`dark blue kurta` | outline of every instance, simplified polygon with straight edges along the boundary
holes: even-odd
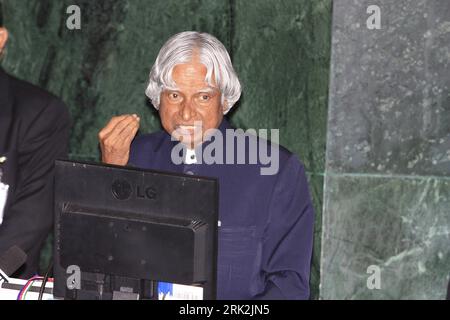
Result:
[[[138,136],[132,143],[129,164],[141,168],[191,174],[219,178],[219,219],[222,225],[219,229],[218,254],[217,299],[309,299],[309,280],[313,238],[314,214],[304,168],[296,156],[283,147],[279,147],[279,169],[276,175],[261,175],[260,169],[269,165],[255,164],[185,164],[175,165],[171,160],[172,148],[178,143],[171,140],[170,135],[164,131]],[[225,138],[225,130],[232,128],[225,118],[219,128]],[[260,143],[268,144],[266,140],[253,137]],[[205,142],[200,148],[204,148],[209,143]],[[270,148],[275,146],[268,143]]]

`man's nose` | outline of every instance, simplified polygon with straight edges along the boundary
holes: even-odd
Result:
[[[194,117],[195,113],[195,107],[192,101],[189,99],[183,103],[181,110],[181,115],[183,119],[183,120],[187,121]]]

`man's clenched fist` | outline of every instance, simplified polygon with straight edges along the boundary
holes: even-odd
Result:
[[[124,115],[113,117],[105,127],[98,134],[102,156],[102,162],[109,164],[120,165],[126,165],[129,159],[130,147],[131,143],[135,136],[139,128],[139,124],[140,118],[135,114],[131,115]]]

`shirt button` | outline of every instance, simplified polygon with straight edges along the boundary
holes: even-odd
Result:
[[[194,172],[193,172],[190,170],[185,173],[189,175],[194,175]]]

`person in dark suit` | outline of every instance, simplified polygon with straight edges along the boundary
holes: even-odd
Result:
[[[313,241],[314,213],[304,168],[297,156],[275,143],[233,129],[224,116],[240,97],[241,87],[226,50],[221,42],[207,33],[184,32],[171,37],[162,48],[150,73],[150,79],[146,93],[159,113],[164,131],[134,137],[139,127],[139,117],[135,115],[124,115],[113,118],[99,133],[103,162],[118,165],[130,165],[141,168],[160,170],[217,178],[219,182],[219,227],[217,285],[217,299],[309,299],[309,287],[310,267]],[[266,161],[262,154],[270,155],[270,161]],[[233,141],[245,142],[240,144]]]
[[[8,186],[7,197],[2,215],[3,219],[0,228],[0,255],[14,245],[18,246],[27,253],[27,262],[12,277],[29,278],[38,272],[40,253],[42,247],[52,228],[53,218],[53,170],[55,158],[67,158],[68,138],[70,126],[70,119],[68,111],[63,102],[53,95],[33,85],[10,76],[0,68],[0,156],[3,162],[1,166],[2,174],[1,182]],[[6,28],[0,26],[0,50],[3,50],[8,38],[8,32]]]

